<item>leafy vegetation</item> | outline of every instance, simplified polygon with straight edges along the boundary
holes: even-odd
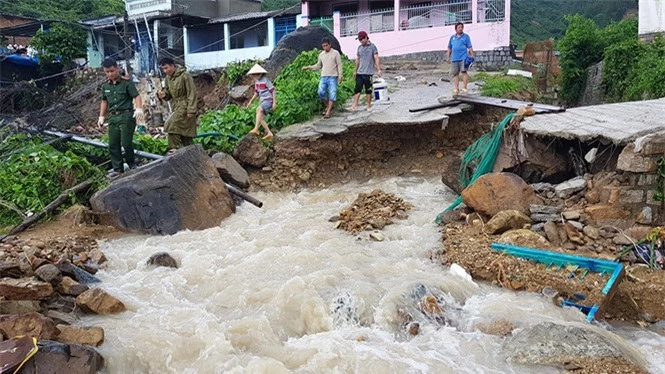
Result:
[[[269,11],[285,9],[301,3],[299,0],[263,0],[260,8],[264,11]]]
[[[265,118],[272,130],[278,130],[289,125],[310,120],[315,113],[321,112],[322,107],[317,92],[320,73],[301,70],[303,66],[314,65],[317,61],[320,50],[305,51],[282,70],[275,80],[274,84],[277,92],[277,110]],[[200,132],[214,132],[237,137],[242,137],[253,127],[255,119],[255,109],[259,102],[255,102],[255,106],[251,109],[238,107],[232,104],[222,110],[209,112],[200,118]],[[352,77],[354,68],[353,63],[344,57],[344,81],[338,88],[337,103],[343,103],[352,96],[354,84]],[[232,137],[226,136],[197,138],[197,142],[203,144],[205,148],[231,152],[237,141]],[[241,71],[239,67],[231,71]]]
[[[566,19],[569,23],[569,27],[559,45],[559,49],[561,53],[560,63],[561,69],[561,98],[569,104],[574,104],[578,102],[582,95],[585,86],[587,74],[587,68],[603,59],[604,41],[601,35],[601,31],[594,21],[579,15],[567,16]]]
[[[472,80],[482,80],[483,84],[480,88],[481,95],[495,97],[512,98],[510,97],[522,98],[526,96],[532,96],[537,90],[534,80],[519,76],[510,76],[495,74],[490,74],[482,72],[474,75]]]
[[[44,31],[40,30],[31,41],[31,45],[40,52],[40,63],[47,64],[59,59],[63,62],[69,62],[78,57],[85,57],[87,45],[87,38],[85,30],[79,26],[63,23],[54,23],[49,30]]]
[[[600,27],[604,27],[614,21],[618,21],[637,8],[637,1],[631,0],[606,0],[602,1],[576,0],[511,0],[511,43],[521,48],[527,43],[553,38],[559,40],[565,33],[567,26],[564,16],[578,14],[591,19]]]
[[[98,189],[104,182],[104,173],[84,158],[76,155],[69,151],[61,152],[49,145],[43,145],[39,138],[30,138],[25,135],[14,135],[4,140],[0,145],[0,203],[0,227],[13,225],[19,223],[22,217],[17,212],[25,214],[31,212],[35,213],[41,210],[59,195],[62,191],[88,179],[92,179],[96,182],[90,193]],[[7,151],[16,149],[20,151],[11,154]]]
[[[576,15],[568,17],[569,27],[560,43],[561,59],[561,97],[569,104],[577,104],[583,93],[587,77],[587,69],[593,64],[603,61],[603,80],[608,100],[615,101],[640,100],[654,98],[665,97],[665,41],[661,36],[651,43],[643,43],[638,40],[638,19],[628,18],[618,22],[614,22],[603,28],[598,27],[593,20]]]
[[[10,1],[0,1],[0,14],[5,14],[53,20],[76,21],[95,18],[110,15],[121,15],[125,8],[123,0],[12,0]]]
[[[228,64],[224,69],[221,77],[220,78],[220,82],[228,83],[232,84],[241,80],[254,65],[258,63],[262,63],[262,60],[245,60],[241,61],[236,61]]]

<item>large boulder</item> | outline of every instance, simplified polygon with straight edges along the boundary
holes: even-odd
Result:
[[[60,342],[68,344],[77,344],[98,346],[104,342],[104,330],[100,327],[76,327],[60,324],[55,327],[60,331],[56,339]]]
[[[485,231],[489,234],[500,234],[513,229],[522,229],[525,225],[533,223],[527,215],[515,210],[506,210],[500,212],[491,218],[485,226]]]
[[[140,168],[118,179],[105,189],[96,193],[90,201],[94,211],[101,214],[103,223],[112,225],[124,231],[154,234],[174,234],[183,229],[198,230],[218,226],[222,220],[235,212],[235,206],[231,196],[212,161],[199,144],[183,148],[172,155]]]
[[[250,134],[251,135],[244,136],[237,144],[233,152],[233,157],[241,164],[258,168],[262,168],[266,165],[270,151],[267,147],[263,145],[257,136]]]
[[[26,335],[40,339],[50,339],[58,335],[59,331],[58,331],[54,322],[50,319],[36,312],[32,312],[24,314],[11,316],[3,320],[4,317],[0,317],[0,335],[4,335],[8,338],[13,338]]]
[[[464,203],[478,212],[492,217],[501,211],[513,209],[518,211],[526,215],[530,215],[530,205],[542,203],[531,187],[518,176],[511,173],[490,173],[480,177],[471,185],[462,191],[461,195]]]
[[[235,185],[244,189],[249,188],[250,184],[249,174],[242,167],[233,157],[222,152],[212,155],[212,160],[221,178],[226,182]]]
[[[103,369],[104,365],[104,359],[94,348],[78,345],[71,345],[45,340],[38,343],[38,353],[24,365],[19,373],[22,374],[57,374],[63,373],[72,374],[94,374]]]
[[[102,289],[94,288],[80,294],[76,299],[76,304],[86,311],[101,315],[117,313],[125,311],[126,309],[125,305],[119,300]]]
[[[24,278],[20,279],[4,278],[0,280],[0,297],[2,297],[6,300],[42,300],[47,298],[54,294],[54,289],[50,283],[42,282],[37,280]]]
[[[585,358],[624,357],[624,353],[603,334],[597,333],[590,327],[583,327],[562,325],[546,322],[520,331],[508,338],[504,345],[504,351],[512,362],[530,364],[562,364],[572,361]]]
[[[263,66],[269,73],[269,77],[273,79],[278,75],[282,68],[290,63],[304,51],[309,51],[313,49],[321,49],[321,41],[325,36],[330,39],[332,47],[342,53],[339,42],[331,32],[324,28],[319,26],[308,26],[301,27],[283,37],[275,47],[266,61]]]

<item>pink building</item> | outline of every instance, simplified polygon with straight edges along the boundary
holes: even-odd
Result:
[[[446,50],[449,37],[455,32],[454,24],[462,21],[465,25],[465,32],[470,35],[475,51],[488,51],[491,55],[499,51],[499,56],[505,56],[510,38],[510,0],[443,0],[439,2],[416,0],[331,0],[304,0],[302,4],[302,25],[320,25],[329,29],[338,38],[343,52],[353,59],[358,43],[355,38],[358,31],[363,30],[368,32],[373,43],[377,45],[382,56],[392,56]]]

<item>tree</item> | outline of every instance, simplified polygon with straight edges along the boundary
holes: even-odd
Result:
[[[578,14],[573,16],[565,16],[569,25],[564,36],[559,43],[559,49],[561,53],[560,63],[561,67],[561,97],[567,104],[574,104],[578,102],[581,97],[585,87],[587,75],[587,68],[603,59],[603,51],[605,47],[601,31],[594,21]]]
[[[77,25],[62,23],[54,23],[50,29],[43,31],[39,30],[31,42],[31,46],[39,51],[40,63],[47,64],[59,59],[61,60],[63,64],[68,65],[73,59],[85,56],[87,47],[87,36],[85,30],[81,27]]]
[[[77,21],[111,15],[121,15],[125,8],[123,0],[4,0],[0,2],[0,14],[6,14],[52,20]]]

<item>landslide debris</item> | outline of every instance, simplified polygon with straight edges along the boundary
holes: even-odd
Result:
[[[340,212],[340,214],[337,218],[337,223],[335,227],[349,232],[354,233],[367,230],[382,229],[386,226],[394,223],[393,218],[404,219],[408,217],[406,212],[414,206],[393,194],[377,189],[367,193],[360,193],[354,202],[348,207]]]

